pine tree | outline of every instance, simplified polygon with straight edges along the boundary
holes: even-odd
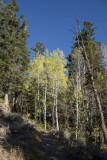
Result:
[[[39,41],[36,43],[36,47],[34,48],[32,47],[31,49],[37,53],[42,54],[43,54],[46,48],[43,42]]]
[[[76,90],[81,93],[81,96],[80,103],[77,94],[74,96],[71,95],[72,100],[71,101],[71,105],[74,106],[76,105],[79,112],[79,114],[77,114],[77,122],[79,118],[81,126],[77,125],[78,123],[76,123],[78,129],[78,131],[80,130],[80,133],[85,133],[85,139],[92,139],[92,132],[94,135],[94,129],[99,128],[99,124],[100,118],[98,115],[98,103],[96,103],[96,97],[93,93],[95,93],[95,91],[93,92],[93,88],[97,86],[97,93],[99,97],[100,95],[100,99],[103,99],[104,99],[104,94],[106,95],[104,87],[105,86],[104,77],[103,79],[104,72],[103,57],[101,49],[102,44],[95,41],[95,38],[93,37],[95,28],[93,28],[93,24],[90,22],[85,21],[84,23],[84,27],[82,31],[83,32],[76,33],[76,42],[73,47],[72,54],[70,54],[68,59],[69,61],[68,68],[70,81],[72,82],[74,86],[73,87],[69,86],[72,90],[72,95]],[[78,56],[81,57],[78,62],[78,58],[77,51],[79,51],[81,55]],[[84,113],[84,117],[83,114],[81,117],[81,111],[85,112]],[[88,115],[87,120],[85,120],[85,115]],[[90,75],[89,70],[91,70],[91,72],[92,78]],[[80,64],[81,62],[81,64],[78,70],[78,64]],[[80,91],[79,91],[77,86],[80,86]],[[76,130],[76,135],[78,135],[77,129]],[[94,85],[93,86],[92,80],[94,81]],[[78,74],[79,72],[78,72],[80,68],[80,74]],[[101,102],[103,105],[103,101],[101,100]],[[78,75],[77,78],[76,80],[76,75]],[[86,134],[87,133],[89,133],[89,136]],[[79,83],[73,83],[75,82],[73,81],[77,82]],[[104,108],[104,107],[105,103],[103,106],[103,110]],[[82,127],[78,128],[78,126]],[[85,123],[82,122],[86,121],[85,122]],[[81,81],[82,83],[79,82]]]
[[[89,46],[86,44],[88,44],[88,41],[89,43],[91,38],[92,41],[95,40],[90,37],[93,35],[93,30],[95,30],[91,27],[94,25],[90,23],[92,22],[88,22],[84,23],[84,30],[83,28],[82,33],[79,26],[78,19],[77,21],[79,31],[79,35],[77,32],[76,35],[76,41],[77,41],[76,43],[79,48],[80,49],[83,56],[84,60],[86,64],[89,77],[93,91],[96,102],[96,104],[98,108],[99,114],[100,116],[101,126],[105,139],[106,143],[107,141],[107,130],[104,118],[103,109],[101,103],[101,101],[99,97],[95,82],[95,79],[93,69],[93,59],[95,62],[95,58],[94,60],[93,58],[91,62],[90,58],[91,52],[92,51],[88,52]],[[96,58],[97,63],[98,62],[97,59],[98,58],[99,60],[100,64],[101,63],[100,56],[99,59],[98,56],[98,52],[97,52],[96,51],[97,48],[93,47],[94,48],[91,48],[95,50],[95,54],[93,51],[93,55],[95,55],[97,53]],[[86,35],[86,39],[85,40],[84,35]],[[84,31],[85,29],[85,33]],[[86,47],[88,46],[88,48]],[[99,63],[97,64],[98,65]]]
[[[2,78],[2,87],[5,94],[6,102],[7,100],[6,104],[8,105],[8,94],[12,92],[17,96],[20,92],[22,90],[22,86],[23,86],[25,72],[28,66],[29,60],[29,56],[27,47],[27,43],[26,41],[28,36],[27,25],[28,27],[27,20],[23,21],[22,25],[20,24],[23,18],[23,15],[21,15],[18,19],[17,14],[18,10],[19,12],[19,8],[17,4],[16,0],[13,0],[9,3],[11,4],[4,4],[0,3],[0,16],[1,14],[0,23],[0,53],[1,69],[0,78]]]

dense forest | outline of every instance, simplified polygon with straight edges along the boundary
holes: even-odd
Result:
[[[100,146],[103,146],[107,144],[107,47],[102,44],[103,43],[95,41],[95,31],[96,27],[93,23],[88,21],[84,21],[83,29],[82,27],[81,31],[78,20],[77,18],[77,25],[73,32],[74,32],[73,43],[71,52],[67,58],[65,56],[62,50],[58,49],[54,50],[53,52],[49,52],[46,45],[39,40],[35,45],[35,42],[32,42],[32,52],[36,52],[33,60],[30,60],[30,53],[27,46],[27,38],[29,37],[28,24],[27,19],[23,20],[23,15],[17,16],[19,9],[16,0],[12,0],[8,5],[6,2],[1,1],[0,4],[0,102],[5,104],[5,106],[7,109],[25,116],[27,119],[31,119],[36,123],[40,123],[42,127],[46,130],[52,130],[62,132],[76,144],[82,143],[85,147],[89,143]]]

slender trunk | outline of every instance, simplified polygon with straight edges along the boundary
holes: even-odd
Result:
[[[45,86],[44,95],[44,121],[45,131],[46,129],[46,88]]]
[[[40,121],[40,93],[39,86],[39,82],[38,84],[38,102],[39,114],[39,123]]]
[[[83,127],[83,131],[84,143],[86,146],[86,135],[85,124],[83,124],[82,129]],[[84,99],[84,90],[82,96],[83,104],[83,114],[86,114],[84,112],[85,112]]]
[[[78,124],[79,118],[79,114],[78,101],[78,77],[77,75],[77,79],[76,90],[76,113],[77,111],[76,120],[76,141],[78,138]]]
[[[77,63],[78,67],[76,79],[76,84],[77,82],[76,87],[76,98],[75,96],[76,100],[76,109],[77,113],[76,118],[76,141],[78,138],[78,125],[80,121],[79,107],[79,89],[81,92],[81,87],[80,74],[80,65],[79,52],[78,55],[77,59],[78,58],[77,60],[79,62]],[[81,96],[81,98],[82,98],[82,97]]]
[[[55,119],[54,115],[55,111],[55,90],[53,86],[53,100],[54,102],[52,108],[52,127],[54,130],[55,126]]]
[[[8,96],[8,92],[6,92],[5,95],[5,105],[8,110],[9,107],[9,103]]]
[[[36,80],[35,80],[34,93],[34,103],[35,115],[35,121],[37,121],[37,109],[36,96]]]
[[[94,96],[96,100],[97,106],[98,108],[101,121],[101,125],[104,135],[104,137],[107,144],[107,129],[105,123],[104,116],[101,104],[100,98],[99,98],[95,83],[91,68],[89,60],[87,56],[86,49],[83,41],[83,37],[82,37],[79,25],[78,20],[77,20],[79,31],[80,36],[82,41],[82,48],[80,47],[79,38],[78,40],[78,44],[82,52],[82,54],[84,58],[88,71],[88,73],[90,77],[91,81],[94,94]]]
[[[56,97],[56,126],[58,132],[59,130],[59,126],[58,117],[57,104],[57,81],[56,84],[56,91],[55,95],[56,93],[55,99]]]
[[[39,79],[39,70],[38,72],[38,102],[39,114],[39,122],[41,122],[41,114],[40,111],[41,113],[40,106],[40,89],[39,82],[40,84]]]
[[[76,108],[77,112],[76,123],[76,141],[78,138],[78,97],[76,100]]]
[[[35,105],[34,103],[35,109],[35,121],[37,121],[37,113],[36,100],[36,92],[35,90],[35,95],[33,96],[35,96],[34,98],[35,102],[34,100]]]
[[[80,61],[81,61],[79,57],[79,54],[78,56],[78,77],[77,81],[78,85],[77,83],[78,91],[82,92],[81,91],[81,69],[80,71],[81,67],[80,69],[81,65],[80,67]],[[80,124],[80,110],[78,108],[78,121]],[[78,98],[79,98],[79,94],[77,92]],[[82,93],[81,95],[81,100],[82,98]],[[79,104],[79,100],[78,101],[78,106]]]

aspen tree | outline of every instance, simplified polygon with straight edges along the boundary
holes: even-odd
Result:
[[[55,106],[55,108],[54,107],[53,110],[54,113],[54,108],[55,110],[55,114],[56,124],[56,128],[59,132],[59,128],[58,113],[58,93],[62,91],[63,89],[67,88],[67,75],[65,74],[66,68],[65,70],[66,61],[64,55],[62,50],[61,52],[58,48],[57,50],[54,50],[53,53],[50,53],[49,61],[50,73],[49,75],[51,80],[51,83],[53,91],[53,96],[54,102],[53,106]],[[54,118],[53,119],[54,121]]]
[[[41,116],[40,101],[40,85],[42,81],[42,78],[41,78],[43,74],[44,68],[43,64],[44,60],[44,56],[39,54],[40,53],[37,53],[35,58],[34,59],[31,63],[30,66],[29,77],[32,77],[30,78],[35,80],[35,84],[34,85],[38,84],[37,85],[37,93],[38,107],[38,111],[37,109],[39,117],[39,121],[41,121]],[[35,104],[36,102],[36,96],[35,98]],[[36,95],[36,92],[35,93]]]

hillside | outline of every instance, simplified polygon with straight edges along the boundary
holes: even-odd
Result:
[[[42,141],[40,133],[37,130],[35,126],[23,118],[19,115],[14,113],[11,113],[5,110],[5,108],[3,108],[3,105],[0,105],[0,160],[22,160],[39,160],[46,159],[46,155],[42,147]]]
[[[17,160],[48,160],[46,159],[53,160],[69,160],[65,153],[63,151],[60,144],[59,145],[58,141],[52,134],[44,132],[40,127],[33,122],[29,120],[27,120],[20,115],[15,113],[12,113],[8,111],[5,109],[3,104],[0,104],[0,160]]]

